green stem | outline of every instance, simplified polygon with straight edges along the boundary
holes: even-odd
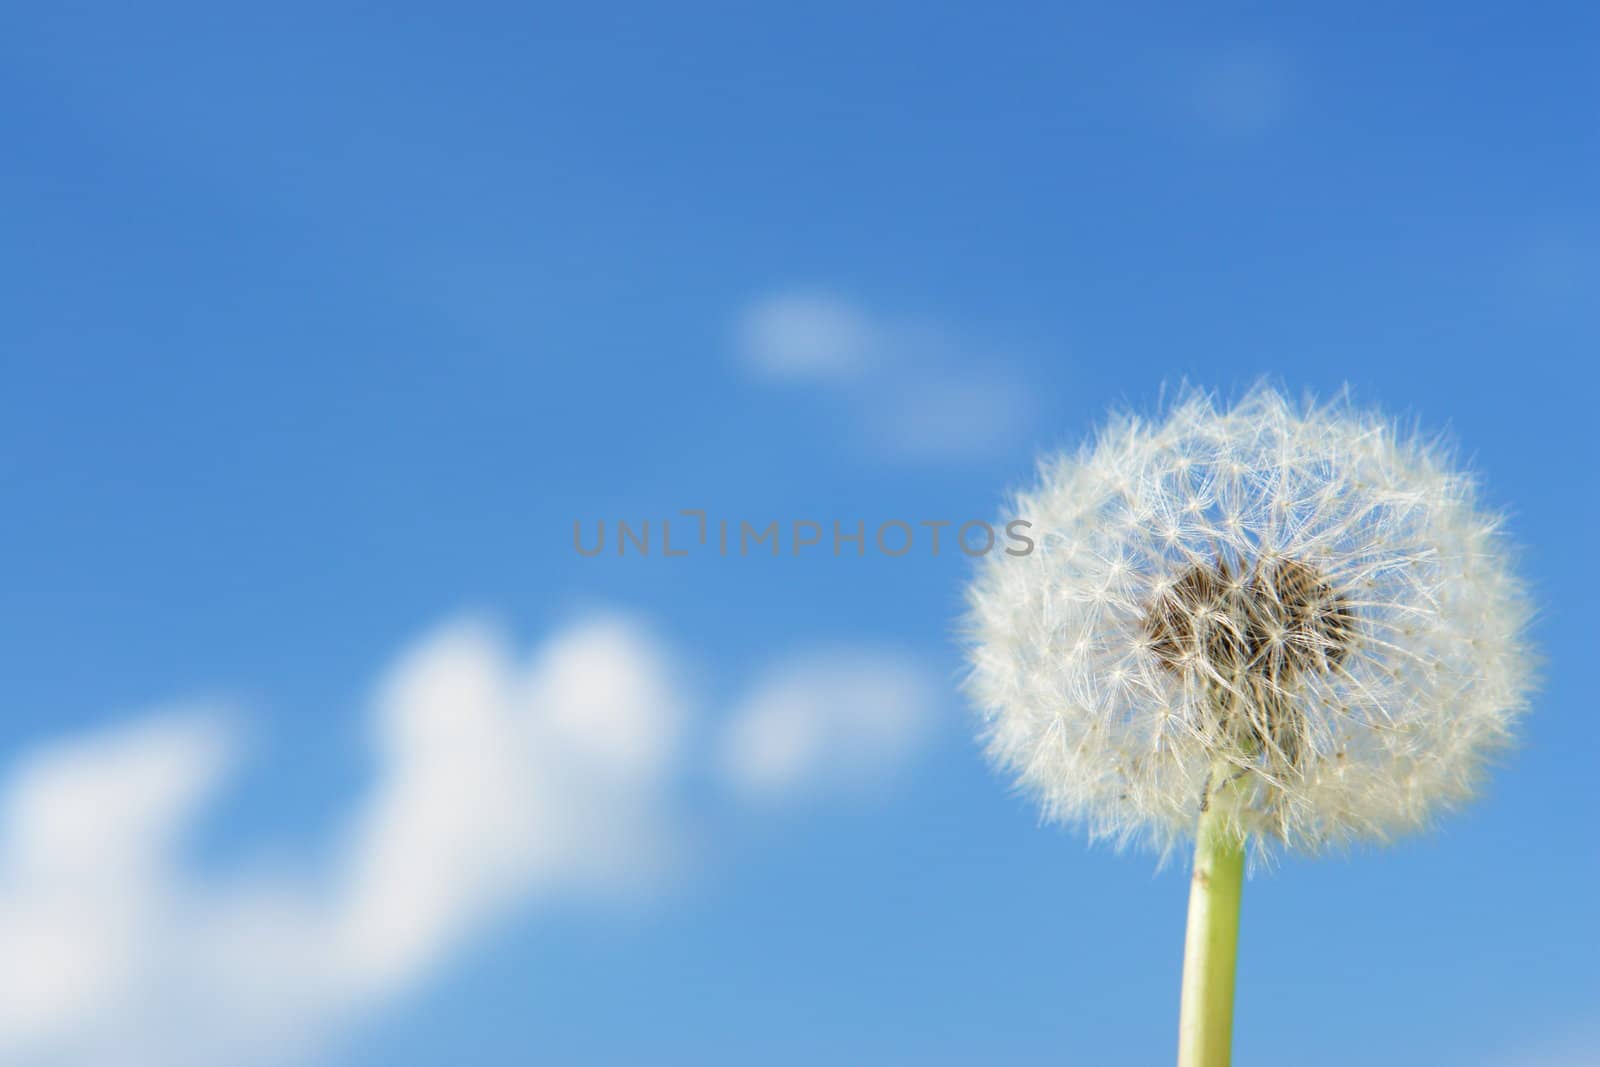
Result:
[[[1214,802],[1199,817],[1188,915],[1181,997],[1178,1067],[1227,1067],[1230,1062],[1235,973],[1244,859],[1244,841],[1225,827]]]

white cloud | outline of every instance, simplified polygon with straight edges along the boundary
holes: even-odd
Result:
[[[767,295],[751,303],[739,317],[736,327],[736,340],[742,360],[755,372],[779,381],[846,381],[870,370],[882,362],[891,341],[869,317],[847,301],[826,292],[792,291]]]
[[[4,845],[0,881],[0,1059],[13,1063],[19,1049],[79,1026],[84,1019],[107,1014],[135,980],[150,928],[173,900],[161,877],[190,818],[220,777],[230,746],[220,722],[188,715],[162,717],[134,728],[40,751],[14,770],[4,800]]]
[[[432,975],[455,953],[515,910],[558,895],[615,896],[656,891],[683,859],[689,824],[681,786],[692,765],[685,741],[689,713],[674,658],[651,632],[623,616],[604,616],[569,626],[521,657],[494,628],[471,620],[442,626],[399,657],[375,689],[371,722],[375,767],[370,783],[324,847],[284,866],[255,862],[223,873],[199,866],[185,851],[191,836],[240,753],[230,717],[214,711],[159,713],[42,748],[20,758],[0,785],[0,1061],[13,1067],[263,1067],[311,1061],[336,1044],[344,1030]],[[932,683],[902,657],[860,655],[808,657],[766,674],[740,708],[726,767],[750,790],[781,792],[849,784],[885,770],[914,748],[934,700]]]
[[[735,353],[748,370],[775,384],[810,383],[830,388],[849,406],[867,444],[897,458],[942,460],[990,454],[1021,442],[1032,412],[1031,397],[1014,370],[992,346],[972,341],[945,324],[876,314],[845,298],[819,290],[786,290],[767,294],[751,302],[735,319]]]
[[[412,984],[508,908],[545,892],[637,889],[664,872],[676,833],[669,785],[684,711],[667,657],[654,638],[631,622],[607,617],[574,627],[522,663],[487,626],[446,626],[403,657],[379,690],[374,717],[378,773],[327,865],[227,879],[207,877],[184,864],[182,841],[225,771],[233,746],[224,722],[212,715],[158,716],[25,757],[6,782],[0,876],[0,1060],[12,1064],[176,1067],[291,1062],[385,996]]]
[[[810,655],[769,670],[736,708],[723,733],[719,755],[725,780],[742,794],[759,799],[787,798],[825,788],[860,787],[885,780],[914,753],[931,728],[931,713],[937,705],[937,686],[922,665],[902,653],[840,651]]]
[[[410,654],[384,684],[377,738],[384,770],[351,831],[339,905],[338,955],[355,987],[379,992],[410,981],[488,917],[530,892],[576,886],[625,886],[662,869],[673,833],[666,790],[684,714],[665,652],[635,624],[603,618],[558,635],[524,667],[491,629],[469,624],[447,628]]]

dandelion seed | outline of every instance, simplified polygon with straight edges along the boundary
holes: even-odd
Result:
[[[1505,743],[1531,692],[1532,658],[1524,635],[1531,610],[1496,515],[1479,507],[1474,481],[1454,468],[1447,450],[1347,402],[1295,405],[1263,386],[1230,408],[1190,393],[1157,425],[1129,415],[1115,420],[1078,454],[1044,463],[1037,488],[1017,496],[1013,509],[1042,532],[1032,555],[985,559],[969,593],[973,651],[969,690],[981,713],[987,753],[1054,817],[1084,826],[1092,837],[1149,844],[1164,854],[1190,836],[1198,841],[1191,919],[1215,934],[1217,900],[1197,890],[1205,881],[1226,897],[1228,876],[1242,872],[1244,849],[1318,852],[1360,839],[1391,840],[1471,796],[1494,749]],[[1185,966],[1185,1025],[1192,976]],[[1231,1017],[1231,941],[1226,982]]]

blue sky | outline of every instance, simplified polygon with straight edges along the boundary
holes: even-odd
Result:
[[[1591,650],[1600,150],[1594,8],[1342,5],[1337,11],[1025,8],[634,6],[595,11],[488,4],[347,9],[88,4],[14,7],[0,32],[0,574],[0,774],[11,882],[0,887],[0,1041],[52,1065],[109,1062],[102,1043],[134,1032],[157,1064],[198,1048],[330,1064],[1164,1062],[1173,1044],[1185,878],[1047,827],[982,764],[959,693],[955,627],[969,564],[959,555],[579,558],[573,522],[665,520],[690,507],[733,521],[986,520],[1042,452],[1075,444],[1113,404],[1149,407],[1182,379],[1231,392],[1266,374],[1297,391],[1338,389],[1455,438],[1510,522],[1541,605],[1544,690],[1486,798],[1427,837],[1342,859],[1288,862],[1247,885],[1237,1028],[1238,1062],[1576,1065],[1600,1054]],[[532,713],[566,771],[449,761],[459,693],[482,712],[475,759]],[[56,909],[26,898],[16,856],[71,838],[76,895]],[[590,677],[620,693],[597,720],[545,715]],[[732,740],[753,716],[799,747],[788,756]],[[365,925],[374,900],[393,903],[414,948]],[[552,819],[495,818],[532,781]],[[329,929],[351,973],[312,982]]]

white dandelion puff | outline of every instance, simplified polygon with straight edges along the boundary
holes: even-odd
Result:
[[[1158,424],[1127,415],[1114,420],[1077,454],[1044,463],[1037,487],[1015,497],[1015,514],[1033,523],[1037,546],[1029,556],[987,556],[970,590],[971,694],[981,711],[988,754],[1039,800],[1047,817],[1081,823],[1093,836],[1150,843],[1164,852],[1194,832],[1202,810],[1238,837],[1313,853],[1357,839],[1387,840],[1472,795],[1488,756],[1507,740],[1531,690],[1532,657],[1524,635],[1531,611],[1497,515],[1479,506],[1474,480],[1454,467],[1447,449],[1345,401],[1297,405],[1260,386],[1231,408],[1190,393]]]

